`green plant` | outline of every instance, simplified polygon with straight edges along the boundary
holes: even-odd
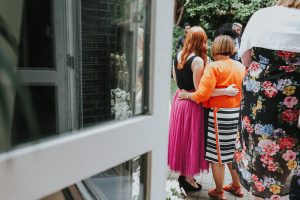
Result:
[[[215,30],[217,30],[220,25],[228,22],[230,23],[235,22],[239,22],[246,25],[249,19],[254,12],[261,8],[270,6],[275,4],[276,0],[187,0],[185,3],[186,16],[187,15],[189,20],[197,23],[204,28],[208,35],[208,37],[213,38]]]
[[[276,0],[252,0],[251,3],[247,4],[241,4],[237,11],[235,13],[234,20],[239,21],[246,23],[247,23],[250,18],[254,13],[256,11],[261,8],[268,7],[274,5],[275,5]]]
[[[175,180],[167,180],[166,183],[166,200],[178,200],[182,199],[183,196],[186,196],[186,194],[183,189],[181,189],[177,181]]]
[[[182,27],[178,26],[174,26],[173,29],[173,45],[171,46],[173,46],[172,50],[173,48],[172,54],[172,58],[174,58],[176,53],[175,50],[176,44],[178,41],[179,37],[183,36],[184,35],[184,31]]]

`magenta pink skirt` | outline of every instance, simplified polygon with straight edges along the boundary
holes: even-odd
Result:
[[[170,116],[169,129],[168,159],[168,164],[171,170],[178,172],[182,175],[187,176],[193,176],[203,171],[208,171],[209,166],[208,162],[204,159],[205,153],[205,147],[204,124],[204,113],[202,104],[197,104],[193,101],[189,100],[178,100],[178,94],[180,90],[177,90],[172,104]]]

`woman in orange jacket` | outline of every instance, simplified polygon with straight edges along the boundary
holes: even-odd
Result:
[[[179,95],[179,99],[190,99],[199,103],[203,102],[204,107],[210,108],[208,119],[207,130],[206,150],[205,159],[211,162],[213,176],[216,184],[216,188],[209,191],[209,196],[224,200],[225,198],[223,190],[230,192],[239,197],[243,196],[239,179],[237,173],[232,168],[232,163],[234,154],[237,132],[241,97],[241,93],[235,96],[218,96],[210,97],[215,88],[225,88],[231,85],[235,84],[237,88],[241,91],[241,86],[245,71],[245,67],[240,62],[230,59],[230,57],[235,51],[234,41],[230,36],[222,35],[215,39],[212,45],[212,55],[215,61],[211,63],[206,67],[198,88],[195,92],[191,93],[183,90]],[[225,168],[226,163],[232,176],[232,184],[223,187]]]

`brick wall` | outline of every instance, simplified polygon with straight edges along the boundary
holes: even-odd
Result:
[[[110,53],[115,51],[117,44],[117,37],[116,28],[112,26],[112,17],[113,1],[109,0],[81,0],[81,15],[82,37],[81,35],[82,43],[82,91],[83,109],[82,107],[83,115],[83,126],[94,123],[104,121],[111,119],[110,90],[113,86],[115,77],[112,76],[113,72],[110,65]]]

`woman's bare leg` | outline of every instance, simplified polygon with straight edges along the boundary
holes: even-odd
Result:
[[[239,179],[239,177],[236,171],[234,169],[233,171],[232,164],[233,163],[227,163],[227,165],[231,174],[232,180],[233,185],[235,186],[239,186],[241,185]]]
[[[224,179],[225,173],[225,166],[224,164],[214,163],[213,162],[211,163],[212,171],[213,175],[216,186],[217,193],[218,192],[222,192],[223,190]]]
[[[232,167],[232,163],[227,163],[227,165],[231,174],[232,180],[232,182],[233,186],[238,187],[242,186],[241,185],[238,174],[237,175],[236,169],[235,171]],[[237,193],[242,193],[242,189],[240,187],[237,191]]]

